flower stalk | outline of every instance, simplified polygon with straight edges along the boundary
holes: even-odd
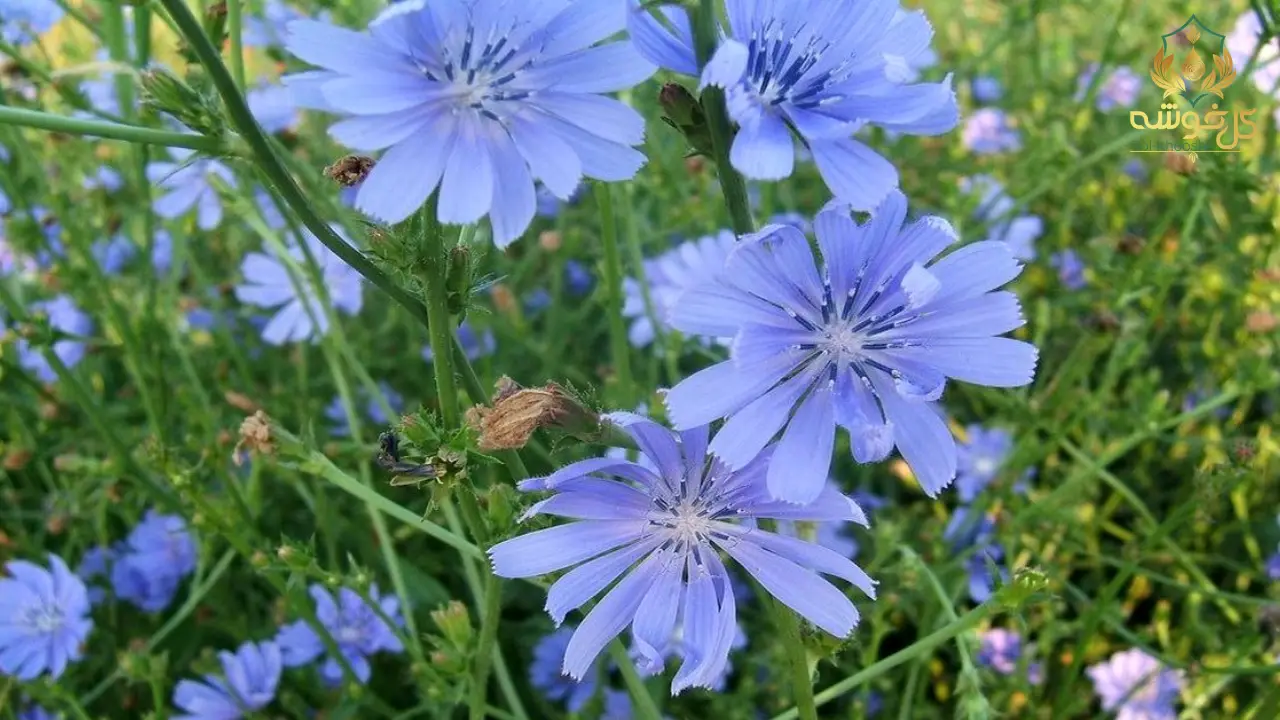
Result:
[[[609,331],[612,359],[618,382],[629,396],[632,386],[628,341],[622,313],[622,266],[618,240],[618,230],[613,204],[612,189],[605,183],[595,183],[594,191],[600,213],[602,242],[605,256],[604,276],[606,296],[606,314],[609,320]]]
[[[200,135],[167,131],[112,122],[68,117],[50,113],[0,105],[0,124],[23,126],[54,132],[97,137],[145,144],[192,149],[212,155],[224,154],[226,149],[218,139]]]
[[[740,236],[753,232],[755,228],[751,212],[744,178],[731,166],[730,151],[733,140],[732,126],[729,118],[723,89],[716,87],[707,87],[702,91],[701,101],[706,119],[712,147],[712,158],[716,165],[717,173],[734,232]],[[705,67],[715,53],[718,41],[719,25],[715,0],[701,0],[693,21],[694,44],[699,67]]]

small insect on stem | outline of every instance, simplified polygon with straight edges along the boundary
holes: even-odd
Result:
[[[438,477],[438,472],[433,465],[408,462],[401,459],[399,444],[399,440],[395,433],[389,431],[381,434],[379,438],[379,451],[375,457],[375,461],[378,466],[396,476],[391,481],[391,486],[414,485],[419,485],[423,480]]]

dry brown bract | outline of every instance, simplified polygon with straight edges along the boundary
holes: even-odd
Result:
[[[492,407],[476,406],[467,411],[467,423],[479,433],[478,446],[480,450],[502,450],[523,448],[537,429],[552,427],[566,428],[579,424],[589,412],[584,410],[578,400],[562,387],[552,382],[540,388],[523,388],[506,376],[499,380]]]
[[[245,447],[254,452],[264,454],[272,454],[275,450],[275,445],[273,444],[269,418],[263,411],[259,410],[244,419],[240,427],[239,434],[240,438],[233,450],[232,458],[237,466],[241,465],[240,450]]]

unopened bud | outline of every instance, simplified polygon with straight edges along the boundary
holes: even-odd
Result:
[[[144,102],[155,109],[170,114],[187,127],[202,134],[217,137],[222,135],[223,125],[219,111],[203,96],[184,81],[164,68],[156,67],[141,72],[141,81]]]
[[[448,265],[446,279],[446,289],[448,309],[451,315],[464,316],[470,298],[472,278],[472,261],[470,249],[464,245],[458,245],[450,249],[448,256]]]
[[[712,147],[710,134],[702,106],[686,87],[676,83],[665,84],[659,94],[659,101],[664,110],[663,121],[683,134],[691,149],[691,155],[711,155]]]
[[[561,234],[553,230],[546,230],[539,234],[538,240],[540,247],[549,252],[554,252],[560,249],[562,245],[562,239]]]
[[[461,602],[454,600],[442,607],[431,612],[432,619],[449,643],[458,649],[465,649],[470,643],[473,633],[472,625],[467,609]]]
[[[1197,156],[1193,153],[1171,152],[1166,152],[1164,160],[1165,168],[1180,175],[1188,176],[1192,174],[1196,171]]]

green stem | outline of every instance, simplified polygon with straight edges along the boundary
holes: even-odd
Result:
[[[595,183],[594,191],[599,208],[602,228],[601,232],[605,258],[604,276],[606,297],[606,314],[609,320],[609,329],[612,358],[619,385],[623,388],[628,403],[632,400],[631,395],[633,388],[630,369],[628,340],[622,312],[622,266],[618,243],[618,235],[611,188],[605,183]]]
[[[881,660],[846,678],[815,695],[815,705],[820,706],[832,701],[882,675],[896,667],[920,657],[964,632],[976,626],[994,612],[993,607],[987,603],[976,608],[908,647]],[[771,720],[795,720],[801,716],[796,707],[774,716]]]
[[[769,602],[773,619],[781,634],[791,671],[791,681],[799,718],[806,720],[814,720],[818,718],[813,692],[807,652],[804,645],[798,618],[789,608],[779,601],[774,600]]]
[[[433,194],[420,213],[423,228],[425,287],[430,343],[433,353],[432,363],[434,371],[438,402],[442,420],[447,430],[458,427],[460,418],[457,387],[453,370],[453,343],[452,320],[448,307],[446,280],[447,265],[442,230],[437,218],[437,196]]]
[[[712,144],[713,158],[733,229],[739,236],[755,231],[744,179],[731,165],[730,150],[733,139],[733,132],[727,110],[723,88],[708,87],[702,92],[701,99]],[[718,44],[719,26],[715,0],[701,0],[693,28],[695,47],[699,67],[705,67],[715,52]]]
[[[246,79],[244,63],[242,40],[242,9],[240,0],[227,0],[227,30],[229,41],[229,50],[232,74],[239,89],[243,92],[246,86]]]
[[[487,685],[490,666],[493,659],[501,613],[502,579],[490,573],[485,581],[483,614],[481,620],[480,633],[474,661],[470,700],[470,720],[485,720]]]
[[[192,149],[218,155],[225,149],[217,139],[199,135],[165,131],[110,122],[68,117],[44,112],[5,106],[0,106],[0,124],[10,124],[76,135],[85,135],[139,143]]]
[[[637,720],[661,720],[661,713],[651,694],[636,669],[634,663],[620,640],[616,639],[610,643],[609,650],[611,656],[622,675],[633,702]]]

